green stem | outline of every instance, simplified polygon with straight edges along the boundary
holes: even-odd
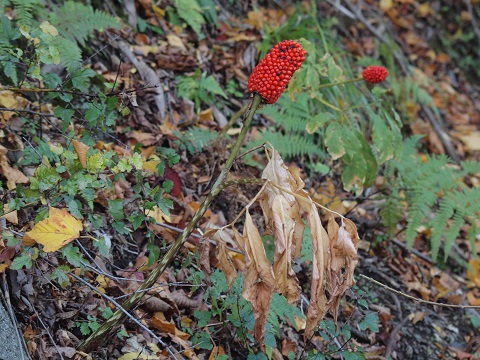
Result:
[[[197,211],[184,230],[177,238],[166,254],[148,276],[139,288],[137,292],[133,294],[122,304],[122,308],[127,311],[136,306],[145,294],[145,289],[152,287],[157,280],[180,250],[214,199],[222,189],[222,185],[238,153],[252,121],[255,113],[262,100],[260,95],[255,94],[250,109],[246,116],[243,127],[226,163],[224,168],[214,184],[211,191],[202,203]],[[101,342],[105,340],[110,331],[115,327],[120,324],[125,317],[124,312],[118,310],[106,321],[85,341],[79,345],[78,350],[87,353]]]
[[[361,77],[359,77],[357,78],[351,79],[339,82],[333,83],[324,84],[317,87],[315,90],[319,90],[320,89],[333,87],[338,85],[342,85],[356,82],[365,80]]]

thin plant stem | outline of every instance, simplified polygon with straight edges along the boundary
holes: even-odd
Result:
[[[225,180],[246,136],[254,115],[262,100],[260,94],[255,94],[251,103],[250,109],[246,114],[244,124],[236,142],[233,147],[229,157],[226,162],[225,166],[213,186],[211,191],[204,200],[197,211],[184,230],[177,238],[163,258],[159,262],[145,280],[136,293],[132,294],[122,305],[122,310],[117,310],[112,317],[103,323],[92,335],[79,345],[78,350],[89,353],[88,352],[102,341],[112,329],[119,325],[125,317],[125,312],[136,306],[145,294],[144,289],[152,287],[167,267],[176,256],[212,202],[222,189],[222,185]]]

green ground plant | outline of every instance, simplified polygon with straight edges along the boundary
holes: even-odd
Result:
[[[124,105],[102,76],[90,69],[80,68],[83,49],[96,30],[120,26],[116,19],[87,5],[69,1],[46,10],[40,1],[0,0],[0,8],[15,7],[17,18],[15,22],[0,14],[0,64],[2,84],[25,88],[28,95],[41,81],[46,100],[55,107],[53,114],[59,123],[46,123],[25,116],[21,118],[28,145],[14,165],[36,168],[27,185],[18,185],[12,192],[2,183],[0,189],[5,195],[0,203],[0,213],[7,204],[10,211],[34,207],[36,224],[49,216],[49,207],[65,207],[74,217],[87,223],[84,233],[91,237],[100,254],[106,258],[111,256],[110,235],[133,240],[132,233],[141,228],[149,241],[148,266],[159,260],[160,248],[155,242],[157,235],[147,227],[156,221],[145,212],[157,208],[167,214],[174,203],[165,196],[174,187],[171,181],[152,181],[163,177],[166,166],[174,165],[180,158],[173,149],[157,148],[156,170],[145,170],[146,159],[142,159],[140,148],[130,149],[128,155],[94,147],[97,140],[111,139],[114,127],[121,121]],[[249,144],[249,149],[268,141],[288,160],[302,160],[313,174],[325,175],[340,171],[344,189],[358,195],[371,186],[380,173],[385,179],[384,187],[376,198],[380,204],[380,215],[388,231],[394,236],[399,223],[406,219],[406,240],[411,247],[421,225],[431,228],[431,254],[436,259],[442,248],[445,261],[461,228],[467,225],[472,248],[479,231],[474,221],[480,209],[480,192],[459,181],[480,171],[480,163],[471,161],[453,167],[446,156],[430,156],[425,162],[419,155],[418,138],[408,138],[402,131],[406,110],[401,106],[406,99],[432,106],[431,98],[413,79],[393,80],[388,87],[369,89],[364,83],[355,85],[348,80],[356,78],[366,59],[356,61],[334,43],[331,29],[335,24],[335,18],[319,25],[314,14],[308,14],[298,9],[285,24],[277,28],[267,28],[259,49],[262,54],[280,39],[299,37],[309,56],[278,103],[264,108],[259,113],[274,125]],[[287,324],[296,330],[296,318],[305,319],[302,309],[288,303],[282,295],[274,294],[267,323],[266,354],[254,354],[252,332],[254,321],[252,306],[242,296],[242,277],[238,278],[231,291],[222,273],[215,271],[211,278],[212,283],[203,296],[213,310],[194,312],[198,332],[186,326],[182,330],[191,333],[193,346],[209,350],[214,346],[207,326],[212,322],[228,323],[249,351],[248,359],[270,359],[281,338],[281,325]],[[199,69],[191,76],[177,76],[177,96],[193,100],[198,110],[218,100],[240,95],[238,85],[229,81],[225,92],[214,76]],[[379,320],[364,301],[359,301],[356,316],[338,330],[332,320],[323,320],[318,333],[328,344],[328,354],[310,349],[308,359],[323,359],[338,355],[339,350],[333,339],[351,339],[350,323],[377,333]],[[192,1],[176,0],[167,13],[171,22],[186,23],[202,39],[204,26],[218,23],[214,2],[207,0]],[[63,247],[59,256],[61,264],[46,274],[64,288],[70,284],[69,273],[73,267],[83,269],[91,263],[78,242]],[[176,144],[191,155],[201,152],[217,138],[217,133],[196,126],[176,135]],[[7,246],[16,247],[20,252],[11,265],[12,270],[31,268],[38,258],[48,259],[48,254],[37,246],[23,246],[11,231],[3,231],[1,235]],[[105,200],[101,196],[115,190],[115,181],[130,183],[133,194],[128,205],[123,199]],[[110,319],[112,314],[104,312],[96,317],[90,316],[76,324],[84,336],[98,329],[98,318]],[[364,359],[363,350],[352,346],[339,352],[346,359]],[[79,141],[88,148],[85,165],[72,141]],[[58,65],[68,70],[60,75],[45,71],[45,65]],[[47,126],[54,128],[60,136],[44,138],[41,131]],[[313,246],[305,244],[301,262],[307,262]],[[67,12],[76,14],[74,28],[65,22]],[[103,204],[106,217],[98,215],[98,202]],[[191,281],[204,279],[199,272],[192,275]],[[82,132],[75,131],[71,123],[81,125]]]

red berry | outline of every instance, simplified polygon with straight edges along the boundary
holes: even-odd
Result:
[[[295,71],[299,69],[305,59],[306,51],[296,41],[290,40],[285,40],[273,47],[270,51],[260,62],[254,69],[249,79],[248,88],[249,93],[256,92],[261,95],[267,105],[275,103],[284,91]]]
[[[363,77],[366,82],[373,84],[377,84],[384,81],[388,76],[389,75],[388,71],[385,67],[381,66],[369,66],[364,69],[363,73]]]

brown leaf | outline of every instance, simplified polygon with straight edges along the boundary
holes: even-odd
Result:
[[[263,350],[265,350],[264,340],[268,315],[273,294],[274,284],[274,277],[272,267],[266,256],[265,251],[261,237],[247,210],[244,232],[246,256],[246,266],[247,270],[244,281],[244,286],[243,295],[246,300],[251,302],[254,313],[255,320],[254,335],[255,339],[260,345]]]
[[[301,291],[298,279],[291,266],[292,260],[292,244],[295,227],[295,220],[293,219],[292,208],[284,196],[278,194],[274,200],[272,205],[273,223],[275,242],[274,269],[275,283],[275,291],[285,296],[290,304],[300,299]]]
[[[203,271],[207,284],[210,284],[210,276],[212,272],[210,264],[210,248],[211,250],[210,241],[210,237],[204,236],[203,235],[200,239],[199,244],[199,249],[198,249],[200,256],[199,261],[201,270]]]
[[[305,339],[309,339],[313,336],[313,332],[325,315],[328,310],[327,299],[325,292],[325,277],[328,246],[329,246],[329,238],[322,224],[317,210],[312,202],[311,208],[308,214],[308,222],[310,227],[312,240],[312,250],[313,262],[310,305],[308,309],[306,325],[304,336]]]
[[[330,310],[336,322],[339,303],[341,298],[348,289],[355,284],[353,276],[355,268],[358,261],[357,250],[358,244],[360,240],[357,233],[355,225],[351,220],[344,218],[341,221],[341,226],[338,226],[332,215],[328,223],[327,229],[330,240],[330,249],[328,265],[327,287],[330,297],[329,302]]]
[[[89,148],[90,147],[85,144],[81,142],[74,139],[70,139],[74,147],[77,154],[79,160],[83,168],[87,168],[87,153]]]
[[[228,283],[230,291],[237,276],[237,272],[234,266],[231,258],[228,254],[226,243],[221,237],[220,233],[224,231],[222,229],[212,237],[216,242],[217,248],[216,252],[216,256],[218,261],[217,267],[224,273]]]

